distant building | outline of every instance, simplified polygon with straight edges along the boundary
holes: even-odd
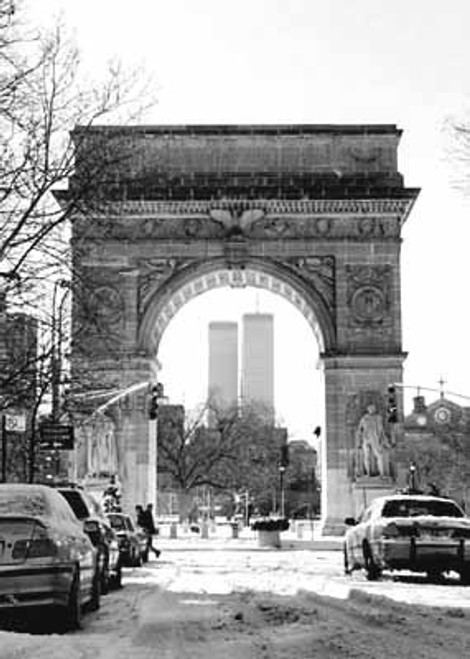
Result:
[[[238,326],[236,322],[214,321],[209,324],[209,364],[208,395],[209,399],[214,401],[220,408],[229,408],[235,406],[238,401]]]
[[[273,418],[274,414],[274,319],[272,314],[260,314],[244,314],[242,321],[243,325],[242,342],[241,399],[246,403],[260,404]]]

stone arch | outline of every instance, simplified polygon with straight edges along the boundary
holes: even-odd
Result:
[[[73,134],[77,145],[77,168],[67,189],[56,197],[72,211],[74,282],[91,281],[95,290],[80,318],[80,304],[73,306],[78,325],[83,320],[82,346],[74,342],[71,366],[75,374],[83,373],[83,387],[92,382],[120,388],[138,383],[147,384],[163,331],[185,301],[215,286],[260,286],[283,295],[303,313],[319,343],[324,372],[326,416],[322,447],[326,478],[321,491],[325,533],[343,533],[345,516],[355,515],[367,500],[396,487],[396,482],[384,480],[362,482],[350,474],[353,433],[368,395],[383,401],[389,382],[401,383],[406,355],[402,350],[400,258],[402,228],[420,190],[405,187],[398,165],[397,150],[402,131],[393,125],[209,125],[191,126],[77,127]],[[118,433],[126,454],[128,501],[155,500],[155,470],[145,393],[120,402]],[[98,183],[96,198],[76,205],[76,192],[89,173],[90,153],[94,168],[101,153],[113,166]],[[403,407],[400,394],[397,403],[401,420]]]
[[[159,287],[156,282],[143,315],[139,330],[139,343],[148,356],[155,356],[164,331],[173,317],[182,306],[195,297],[215,288],[227,286],[234,287],[244,287],[249,286],[262,288],[282,296],[301,312],[309,324],[318,343],[321,354],[330,353],[335,347],[335,331],[333,318],[326,302],[319,291],[294,272],[281,263],[268,262],[261,259],[251,259],[240,267],[228,267],[225,259],[219,258],[197,263],[186,267]]]

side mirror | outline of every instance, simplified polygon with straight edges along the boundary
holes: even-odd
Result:
[[[357,522],[353,517],[347,517],[346,519],[345,517],[344,523],[348,526],[354,526],[358,523]]]

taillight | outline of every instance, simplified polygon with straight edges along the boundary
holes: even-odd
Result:
[[[387,538],[408,537],[419,536],[419,529],[417,525],[407,525],[399,526],[394,522],[390,522],[382,531],[382,537]]]
[[[470,539],[470,529],[466,528],[461,528],[457,529],[454,529],[451,534],[453,538],[458,539]]]
[[[46,557],[53,557],[57,555],[58,551],[58,547],[54,540],[49,537],[46,529],[36,526],[31,538],[18,540],[15,542],[12,553],[12,559],[22,559]]]
[[[399,536],[400,535],[399,530],[396,524],[395,523],[391,523],[389,524],[383,528],[382,532],[382,536],[385,538],[395,538]]]

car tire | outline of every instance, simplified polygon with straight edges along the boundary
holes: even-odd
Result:
[[[344,544],[343,549],[344,570],[345,575],[351,575],[352,573],[352,567],[351,567],[349,562],[346,544]]]
[[[101,567],[100,576],[100,582],[101,594],[106,595],[109,591],[110,579],[109,570],[108,559],[109,558],[105,557],[104,562]]]
[[[364,566],[367,580],[371,581],[375,581],[379,579],[381,575],[381,571],[374,559],[369,544],[365,543],[363,548],[364,556]]]
[[[101,590],[101,580],[99,571],[98,566],[94,573],[93,577],[91,594],[91,598],[87,608],[87,610],[91,612],[96,611],[100,608]]]
[[[111,582],[113,589],[118,589],[122,588],[122,567],[120,559],[119,562],[117,566],[116,567],[111,579]]]
[[[76,566],[73,573],[72,580],[68,596],[67,605],[64,612],[63,623],[63,627],[65,631],[74,631],[81,628],[82,618],[82,614],[80,592],[80,571],[78,566]]]

